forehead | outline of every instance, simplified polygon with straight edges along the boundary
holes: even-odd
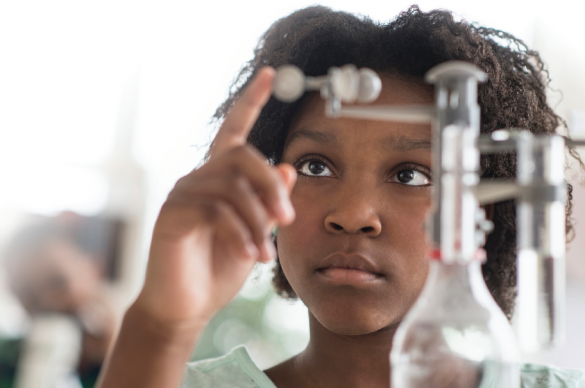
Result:
[[[325,116],[325,101],[315,93],[307,97],[303,106],[293,121],[289,130],[285,144],[285,149],[299,140],[310,140],[317,143],[330,144],[340,147],[348,145],[363,146],[367,143],[374,143],[386,146],[390,143],[395,148],[403,150],[407,148],[430,148],[431,127],[427,124],[418,124],[343,118],[331,118]],[[368,105],[428,105],[433,103],[434,97],[434,90],[432,85],[427,84],[422,81],[409,79],[397,76],[388,75],[381,76],[382,84],[382,90],[378,100]]]

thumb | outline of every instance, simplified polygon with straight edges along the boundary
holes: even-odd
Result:
[[[276,171],[281,178],[285,184],[288,190],[289,197],[293,189],[297,179],[297,171],[293,166],[289,164],[283,163],[275,166]],[[286,220],[282,225],[287,225],[293,222],[295,217],[294,213],[291,218]]]
[[[288,189],[290,195],[297,179],[297,172],[295,168],[291,165],[287,163],[283,163],[276,166],[275,168],[283,180]]]

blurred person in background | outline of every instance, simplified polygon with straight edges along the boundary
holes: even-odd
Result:
[[[119,318],[119,309],[116,299],[108,289],[107,278],[107,267],[103,237],[108,225],[101,220],[88,220],[71,213],[65,213],[55,219],[50,219],[21,230],[9,242],[2,254],[11,289],[30,317],[31,323],[28,337],[18,342],[18,352],[13,352],[14,378],[20,382],[17,388],[38,384],[32,375],[36,373],[46,386],[51,386],[47,373],[57,379],[70,379],[76,376],[57,376],[50,370],[44,372],[38,371],[42,364],[49,369],[64,368],[56,365],[50,366],[51,362],[69,363],[70,373],[77,376],[83,388],[93,388],[108,349],[113,340]],[[63,361],[43,360],[30,354],[43,352],[48,347],[56,347],[76,353],[62,356]],[[10,360],[0,356],[6,364]]]

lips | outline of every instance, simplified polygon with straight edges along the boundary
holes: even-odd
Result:
[[[323,277],[326,281],[339,284],[358,284],[376,282],[382,280],[384,277],[380,272],[376,265],[370,260],[363,256],[356,254],[352,254],[334,253],[325,259],[316,272]]]

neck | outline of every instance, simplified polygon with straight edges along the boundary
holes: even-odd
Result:
[[[370,334],[358,335],[347,335],[337,334],[322,326],[314,316],[310,313],[310,341],[305,351],[293,359],[298,375],[306,377],[305,386],[312,387],[366,386],[374,388],[388,388],[390,383],[389,353],[392,345],[392,339],[397,328],[397,324]]]

